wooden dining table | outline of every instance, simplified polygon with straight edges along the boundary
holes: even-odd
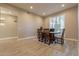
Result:
[[[51,40],[49,42],[49,46],[52,42],[53,41],[54,43],[55,39],[55,34],[60,34],[60,32],[59,31],[55,31],[53,32],[49,32]]]
[[[53,31],[55,32],[49,31],[47,35],[47,33],[42,31],[42,41],[44,37],[45,38],[44,34],[45,35],[49,36],[48,37],[49,44],[48,42],[49,46],[54,40],[55,42],[55,34],[59,34],[61,32],[57,31]]]

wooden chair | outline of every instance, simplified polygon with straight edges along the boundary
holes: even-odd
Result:
[[[40,42],[42,38],[42,33],[41,32],[42,30],[41,29],[37,29],[37,37]]]
[[[55,37],[55,43],[59,43],[63,45],[64,43],[64,35],[65,29],[61,29],[61,33],[56,35],[55,35],[54,39]]]
[[[44,37],[43,38],[45,44],[46,42],[49,46],[53,41],[53,37],[54,38],[52,34],[50,34],[50,30],[48,29],[44,29]]]
[[[48,32],[49,34],[49,29],[44,29],[42,35],[42,39],[45,44],[47,41],[47,36],[49,35]]]
[[[43,38],[43,42],[48,44],[49,46],[52,42],[53,44],[54,35],[53,35],[49,32],[52,31],[53,33],[54,29],[44,29],[43,36],[42,34]]]
[[[50,29],[50,32],[54,32],[55,29]]]

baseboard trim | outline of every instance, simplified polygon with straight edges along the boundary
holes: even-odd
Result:
[[[13,39],[18,39],[18,37],[14,36],[16,37],[10,37],[0,38],[0,40],[4,40]]]
[[[31,37],[19,38],[18,40],[30,39],[36,39],[38,37],[36,36],[29,36]]]
[[[30,39],[34,39],[33,40],[37,39],[37,36],[29,36],[31,37],[19,38],[18,40]],[[79,41],[77,39],[69,38],[63,38],[66,40],[77,41]]]
[[[79,41],[79,40],[71,38],[63,38],[66,40],[77,41]]]
[[[14,37],[10,37],[0,38],[0,40],[4,40],[11,39],[15,39],[19,40],[30,39],[36,40],[37,38],[37,36],[32,36],[23,38],[19,38],[16,36]],[[70,38],[64,38],[65,40],[76,41],[78,42],[79,40]]]

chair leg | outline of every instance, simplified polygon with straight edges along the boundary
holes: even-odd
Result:
[[[40,37],[38,37],[38,41],[40,41]]]
[[[61,43],[63,46],[64,42],[64,39],[61,39]]]
[[[48,41],[48,45],[50,45],[51,41],[49,39]]]
[[[47,44],[50,45],[50,42]]]
[[[40,41],[40,39],[37,40]]]
[[[55,44],[58,43],[58,39],[55,39]]]
[[[52,41],[54,40],[51,40],[52,45],[54,41],[56,40]]]
[[[43,39],[41,39],[41,42],[43,42]]]
[[[46,43],[47,38],[45,37],[43,37],[43,42]]]

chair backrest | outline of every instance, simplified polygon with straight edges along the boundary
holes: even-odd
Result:
[[[51,32],[54,32],[55,29],[50,29]]]
[[[65,29],[62,29],[62,36],[61,36],[63,39],[64,35]]]
[[[40,31],[40,29],[37,29],[37,33],[41,32]]]
[[[44,28],[44,30],[49,30],[49,28]]]
[[[60,29],[59,31],[60,33],[54,35],[61,37],[62,39],[64,36],[65,29]]]
[[[49,35],[49,30],[50,29],[46,28],[45,27],[44,32],[46,35]]]
[[[42,30],[41,29],[37,29],[37,37],[40,38],[41,38],[42,32],[41,34]]]
[[[49,32],[49,29],[44,29],[44,32]]]

